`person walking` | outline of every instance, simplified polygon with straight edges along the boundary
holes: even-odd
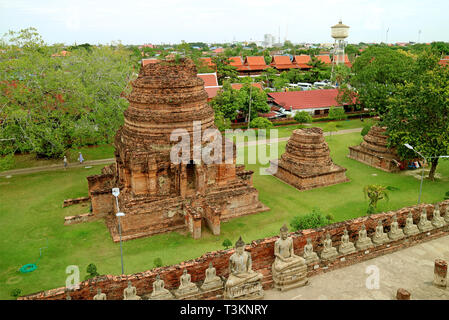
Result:
[[[84,160],[83,156],[81,152],[79,152],[79,156],[78,159],[80,163],[81,164],[82,164]]]
[[[66,170],[68,166],[68,163],[67,158],[68,157],[64,156],[64,161],[63,159],[64,163],[64,170]]]

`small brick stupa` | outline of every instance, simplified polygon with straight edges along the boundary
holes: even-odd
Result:
[[[268,210],[258,199],[258,192],[252,185],[252,171],[245,171],[243,166],[235,166],[235,144],[223,142],[223,155],[230,146],[233,151],[233,161],[209,164],[195,160],[191,149],[189,161],[182,163],[174,163],[169,156],[172,148],[179,141],[171,142],[170,137],[175,129],[185,130],[190,146],[194,146],[193,139],[199,128],[194,126],[194,122],[200,123],[201,134],[207,129],[215,129],[213,109],[207,104],[207,96],[203,80],[197,77],[197,69],[190,59],[171,59],[143,66],[138,77],[132,84],[133,90],[128,97],[129,106],[124,115],[124,124],[118,131],[115,138],[115,164],[105,167],[100,175],[88,176],[88,183],[93,215],[105,217],[114,241],[119,240],[117,219],[115,215],[117,208],[110,189],[120,187],[119,208],[126,215],[121,218],[122,238],[126,240],[177,230],[189,230],[194,238],[200,238],[203,223],[217,236],[220,232],[220,222],[236,217]]]
[[[271,161],[270,172],[280,179],[300,190],[304,190],[336,184],[349,181],[345,174],[346,169],[334,163],[330,157],[330,151],[327,143],[325,142],[322,129],[313,127],[315,128],[310,128],[294,130],[286,146],[286,149],[279,160]],[[277,166],[277,173],[274,167]]]
[[[389,149],[387,146],[387,141],[388,137],[386,134],[386,128],[382,127],[372,126],[369,132],[364,136],[363,141],[360,145],[349,147],[350,153],[348,157],[350,158],[387,172],[395,172],[399,171],[399,157],[394,149]]]

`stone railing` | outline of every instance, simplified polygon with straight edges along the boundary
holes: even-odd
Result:
[[[161,267],[130,275],[117,276],[111,275],[100,276],[80,283],[79,288],[70,292],[72,300],[92,299],[99,287],[106,294],[108,299],[122,299],[128,280],[137,288],[137,294],[141,296],[148,296],[152,291],[152,285],[158,273],[165,282],[165,288],[171,290],[177,290],[182,272],[186,267],[192,281],[200,285],[205,277],[205,273],[210,261],[216,269],[217,275],[224,279],[229,276],[228,264],[230,255],[234,252],[234,248],[220,251],[209,252],[194,260],[186,261],[176,265]],[[294,242],[295,254],[302,255],[308,237],[312,240],[314,251],[320,253],[323,247],[323,241],[327,233],[331,235],[333,247],[338,247],[345,229],[347,229],[351,242],[355,242],[362,225],[366,226],[368,236],[372,237],[379,220],[383,224],[385,232],[387,232],[395,214],[400,228],[404,227],[408,213],[412,213],[415,225],[419,220],[420,213],[425,209],[429,220],[433,219],[434,204],[422,204],[394,211],[366,216],[337,223],[321,228],[304,230],[290,234]],[[332,262],[319,262],[308,265],[308,277],[364,261],[449,234],[449,227],[446,223],[445,227],[437,228],[382,245],[376,246],[365,251],[358,251],[345,255],[340,255]],[[265,289],[272,288],[273,284],[271,273],[271,267],[274,260],[274,246],[277,236],[253,241],[245,249],[251,253],[253,264],[253,269],[265,275],[262,282]],[[65,287],[63,287],[20,297],[20,300],[46,299],[50,300],[65,299]],[[223,295],[223,288],[210,292],[202,292],[189,299],[221,299]],[[449,206],[449,200],[440,203],[440,210],[443,214]]]

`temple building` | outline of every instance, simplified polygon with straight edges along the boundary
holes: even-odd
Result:
[[[231,149],[231,161],[208,164],[195,156],[194,148],[190,148],[187,154],[188,159],[179,163],[172,161],[171,154],[174,146],[179,143],[179,138],[173,142],[171,136],[176,129],[183,132],[191,146],[195,146],[195,135],[204,133],[208,129],[215,129],[213,109],[207,104],[207,94],[204,88],[204,81],[198,77],[195,65],[191,60],[183,58],[179,60],[162,60],[157,63],[150,63],[141,68],[138,78],[132,84],[132,92],[128,95],[129,107],[124,113],[124,124],[117,132],[115,139],[115,163],[103,168],[101,174],[87,177],[92,207],[92,213],[96,216],[105,218],[114,241],[119,241],[118,222],[115,213],[119,210],[126,214],[121,219],[122,240],[127,240],[177,230],[188,230],[194,238],[200,238],[202,224],[206,225],[214,235],[220,234],[220,222],[240,216],[270,210],[258,200],[258,192],[252,185],[252,171],[246,171],[243,165],[236,165],[235,145],[225,139],[221,142],[223,155]],[[110,189],[115,187],[119,187],[118,208]],[[201,148],[211,141],[199,139]]]
[[[325,142],[322,128],[315,128],[298,129],[293,131],[292,135],[288,141],[285,150],[280,159],[271,161],[269,172],[280,179],[300,190],[306,190],[314,188],[337,184],[350,181],[345,175],[346,169],[334,163],[330,157],[329,145]]]
[[[350,154],[347,156],[350,158],[387,172],[398,172],[400,169],[400,160],[395,150],[388,148],[387,143],[388,136],[386,134],[386,127],[381,127],[373,126],[368,133],[364,136],[361,144],[356,146],[349,147]]]

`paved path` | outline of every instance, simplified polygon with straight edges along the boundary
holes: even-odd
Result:
[[[26,174],[44,171],[49,171],[62,169],[64,168],[63,164],[54,164],[56,165],[43,166],[26,168],[6,171],[0,173],[0,177],[9,176],[9,175],[13,176],[15,175]],[[79,163],[75,163],[69,164],[69,168],[77,168],[86,166],[99,165],[113,163],[115,160],[115,158],[110,158],[108,159],[101,159],[97,160],[85,161],[81,166]],[[284,141],[288,141],[289,137],[282,137],[282,138],[267,140],[251,141],[237,144],[236,147],[249,146],[253,146],[257,144],[277,143]],[[361,132],[362,128],[357,128],[355,129],[350,129],[337,131],[332,133],[332,135],[339,135],[357,132]],[[329,136],[331,132],[325,132],[324,135]]]
[[[401,250],[354,265],[319,275],[311,277],[308,285],[285,292],[270,290],[265,291],[265,299],[282,300],[368,300],[395,299],[397,288],[403,288],[411,292],[411,299],[422,300],[432,299],[449,300],[449,288],[444,289],[438,288],[432,285],[434,273],[434,260],[440,258],[449,261],[449,235],[434,240]],[[379,271],[379,289],[367,289],[366,282],[371,273],[366,271],[368,266],[376,266]]]

